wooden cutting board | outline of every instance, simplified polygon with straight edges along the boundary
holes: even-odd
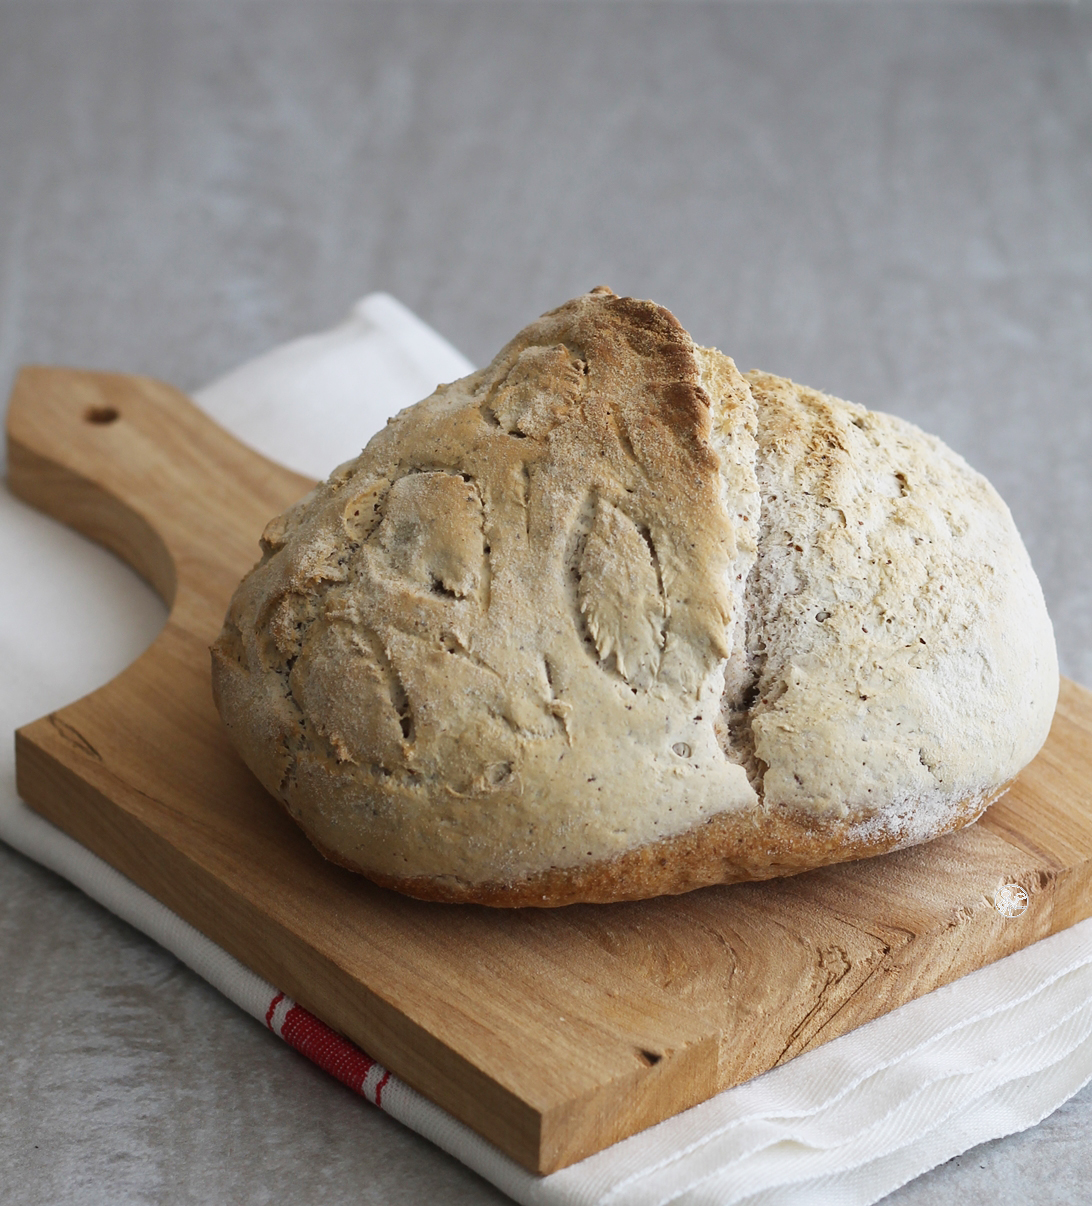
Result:
[[[219,630],[231,591],[258,556],[257,538],[266,522],[312,485],[235,441],[176,391],[150,379],[32,367],[17,378],[8,419],[10,487],[21,497],[111,548],[146,578],[172,607],[162,635],[136,663],[100,690],[16,733],[18,789],[29,804],[426,1095],[533,1171],[556,1170],[1092,913],[1092,694],[1065,680],[1049,743],[1012,789],[977,825],[923,847],[780,881],[705,889],[680,897],[617,905],[505,911],[422,903],[387,892],[323,860],[238,759],[221,728],[210,695],[208,646]],[[1031,899],[1024,915],[1007,919],[993,906],[994,893],[1008,882],[1022,885]]]

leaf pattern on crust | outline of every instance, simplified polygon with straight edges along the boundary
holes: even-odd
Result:
[[[581,392],[586,384],[585,363],[571,353],[563,343],[552,346],[534,346],[524,349],[498,389],[491,408],[496,422],[510,434],[542,438],[567,414],[573,401]]]
[[[478,601],[485,566],[483,506],[476,485],[462,474],[437,471],[411,473],[395,481],[387,494],[383,516],[372,538],[384,550],[394,571],[415,587],[459,599],[470,598]]]
[[[618,673],[635,688],[648,688],[656,677],[664,641],[665,608],[651,544],[631,518],[605,500],[599,499],[578,567],[579,578],[578,593],[579,605],[600,658],[604,663],[613,653]]]

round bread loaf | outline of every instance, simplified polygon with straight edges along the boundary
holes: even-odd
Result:
[[[511,906],[636,899],[718,883],[773,877],[925,841],[976,819],[1043,744],[1059,690],[1055,647],[1042,593],[1009,511],[987,481],[938,440],[903,422],[760,372],[742,376],[728,356],[697,346],[667,310],[599,288],[545,315],[514,338],[490,365],[409,408],[262,535],[262,559],[239,586],[212,654],[216,704],[244,760],[326,856],[382,884],[424,899]]]

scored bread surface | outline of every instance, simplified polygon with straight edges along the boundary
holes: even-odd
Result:
[[[492,364],[409,408],[262,535],[262,560],[239,586],[212,654],[216,702],[242,757],[326,856],[383,884],[429,899],[512,905],[629,899],[787,873],[919,842],[973,820],[1035,754],[1047,734],[1059,684],[1053,637],[1038,583],[1008,511],[989,484],[939,441],[904,423],[762,373],[742,376],[728,356],[697,346],[664,308],[597,289],[545,315],[509,342]]]

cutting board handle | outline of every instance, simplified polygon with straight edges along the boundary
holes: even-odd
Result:
[[[147,377],[34,366],[22,369],[15,382],[7,418],[8,482],[14,494],[113,550],[147,580],[172,609],[172,618],[209,641],[214,637],[241,570],[258,558],[258,538],[267,521],[309,490],[314,482],[270,461],[233,438],[176,389]]]

